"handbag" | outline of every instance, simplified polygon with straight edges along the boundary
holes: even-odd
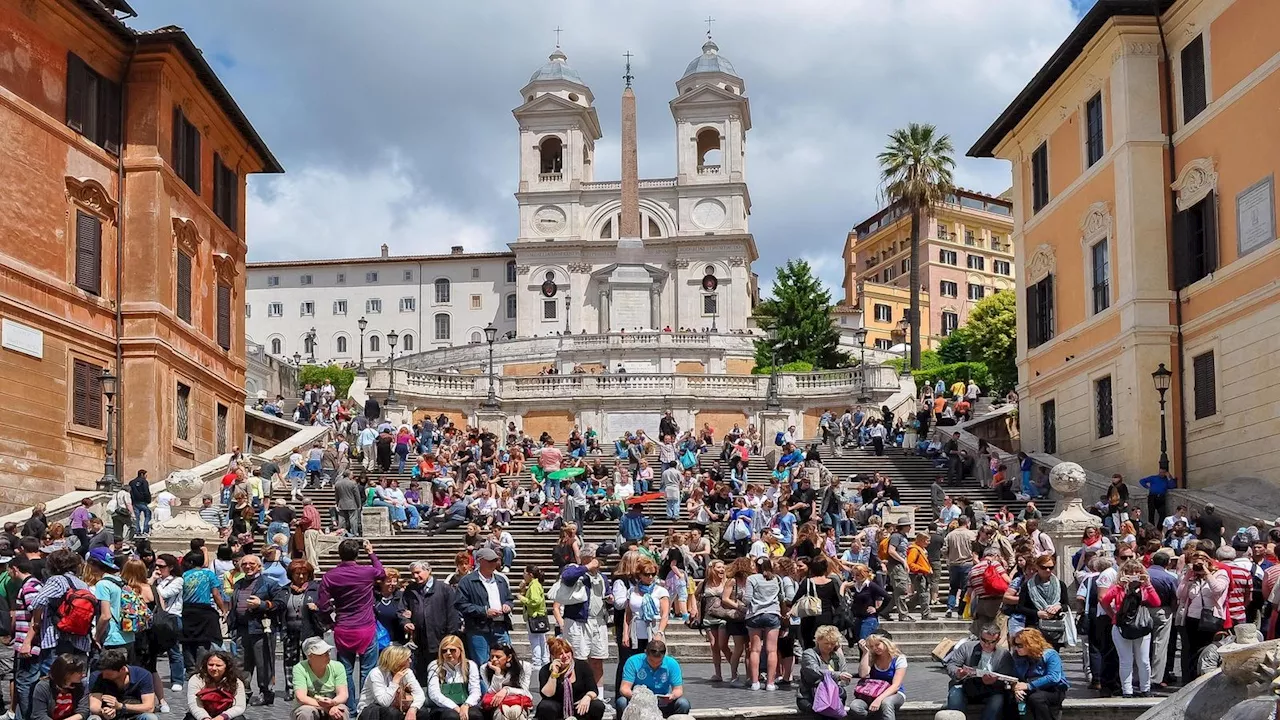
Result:
[[[812,705],[813,713],[838,720],[845,717],[846,711],[839,686],[831,672],[827,670],[815,691]]]
[[[576,583],[571,587],[566,586],[560,581],[556,581],[546,594],[548,599],[563,606],[580,604],[589,601],[590,589],[583,583]]]
[[[534,634],[544,634],[550,631],[550,623],[547,615],[530,616],[527,620],[527,625],[529,633]]]
[[[1213,608],[1208,607],[1204,607],[1200,613],[1199,622],[1199,632],[1211,632],[1215,634],[1223,630],[1224,624],[1224,620],[1213,614]]]
[[[823,609],[821,600],[816,594],[812,581],[808,582],[808,589],[805,595],[800,598],[792,609],[792,614],[799,618],[806,618],[815,617],[821,614]]]
[[[1079,645],[1079,638],[1077,628],[1077,620],[1072,610],[1065,610],[1063,614],[1064,620],[1064,625],[1062,642],[1066,646],[1071,647],[1075,647]]]
[[[871,678],[864,678],[855,686],[854,693],[855,697],[869,704],[879,698],[890,686],[889,681]]]

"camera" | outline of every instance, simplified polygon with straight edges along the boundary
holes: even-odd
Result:
[[[1202,562],[1196,562],[1191,565],[1193,571],[1199,573],[1203,573],[1207,571],[1206,565]]]

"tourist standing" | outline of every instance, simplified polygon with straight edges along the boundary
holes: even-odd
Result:
[[[318,596],[320,612],[334,612],[335,623],[333,633],[338,659],[345,671],[347,686],[346,705],[350,714],[354,712],[362,679],[376,666],[378,654],[375,640],[374,587],[377,580],[384,576],[385,572],[370,542],[365,539],[363,548],[370,562],[366,565],[356,562],[361,546],[357,540],[347,539],[338,544],[339,564],[324,574]]]
[[[274,635],[271,628],[271,618],[275,614],[282,589],[275,581],[262,572],[262,562],[258,556],[250,554],[242,557],[239,566],[243,576],[231,585],[233,602],[229,605],[226,622],[229,633],[234,633],[243,654],[243,663],[246,683],[256,676],[259,694],[251,703],[260,706],[273,706],[275,697],[272,685],[275,664]]]
[[[459,581],[457,607],[462,619],[469,657],[488,658],[490,647],[499,644],[510,644],[511,611],[514,600],[506,577],[497,572],[501,561],[496,551],[486,547],[476,553],[477,568]]]
[[[152,519],[152,510],[150,506],[152,497],[146,469],[139,469],[135,477],[129,481],[128,486],[134,518],[135,531],[142,536],[148,536],[150,532]]]

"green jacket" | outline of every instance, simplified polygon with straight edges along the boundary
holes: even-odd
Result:
[[[540,582],[535,579],[531,581],[524,593],[521,597],[520,602],[523,608],[524,617],[547,616],[545,592]]]

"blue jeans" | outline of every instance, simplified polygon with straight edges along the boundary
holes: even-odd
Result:
[[[980,720],[1000,720],[1002,715],[1005,696],[1000,684],[992,685],[993,690],[992,694],[981,700],[983,707]],[[946,708],[950,710],[964,711],[970,703],[962,685],[953,685],[949,687]]]
[[[135,525],[138,533],[149,534],[152,520],[152,510],[148,505],[141,503],[134,504]]]
[[[15,696],[12,708],[15,714],[15,720],[26,720],[31,717],[31,694],[35,684],[41,679],[41,655],[26,657],[15,654],[15,675],[14,679],[15,687]]]
[[[515,557],[515,551],[509,547],[501,547],[502,563],[504,567],[511,567]]]
[[[268,543],[277,534],[283,534],[287,539],[290,534],[288,524],[274,521],[269,524],[267,532],[267,537]]]
[[[417,508],[413,505],[408,505],[402,509],[407,517],[408,525],[409,529],[414,529],[418,527],[421,521],[421,517]]]
[[[824,513],[822,517],[822,522],[824,527],[838,528],[840,520],[838,514],[834,513]]]
[[[659,707],[664,717],[669,717],[674,714],[688,715],[691,710],[691,706],[688,700],[684,697],[680,697],[666,704],[660,704]],[[617,711],[617,717],[621,718],[623,713],[629,704],[629,699],[619,694],[615,700],[615,707]]]
[[[856,532],[856,523],[851,519],[846,518],[838,520],[838,526],[837,534],[841,537],[853,536]]]
[[[948,566],[949,576],[948,612],[959,609],[959,604],[968,585],[969,574],[972,569],[972,564],[953,564]]]
[[[170,683],[185,685],[187,679],[182,647],[180,641],[167,651],[170,673]],[[180,616],[175,616],[175,623],[178,631],[179,637],[181,637],[182,621]]]
[[[407,519],[406,515],[405,508],[393,506],[383,500],[374,498],[373,505],[377,507],[384,507],[388,509],[389,517],[392,522],[404,523]]]
[[[637,478],[633,482],[635,486],[635,493],[638,495],[648,493],[648,481]]]
[[[1034,496],[1031,480],[1031,470],[1021,470],[1022,486],[1022,492],[1030,496]]]
[[[879,628],[879,620],[877,616],[872,615],[864,618],[854,618],[858,624],[857,629],[857,634],[858,640],[865,640],[874,632]]]
[[[502,630],[501,632],[465,632],[465,638],[468,658],[483,658],[486,663],[492,646],[500,644],[510,644],[510,634]]]
[[[680,515],[680,498],[666,498],[667,517],[670,519],[678,519]]]
[[[376,641],[373,641],[366,650],[359,654],[353,652],[341,650],[337,650],[337,658],[347,672],[348,699],[347,704],[350,715],[354,715],[360,696],[360,689],[371,670],[377,665],[378,653]],[[486,650],[485,658],[489,656]]]

